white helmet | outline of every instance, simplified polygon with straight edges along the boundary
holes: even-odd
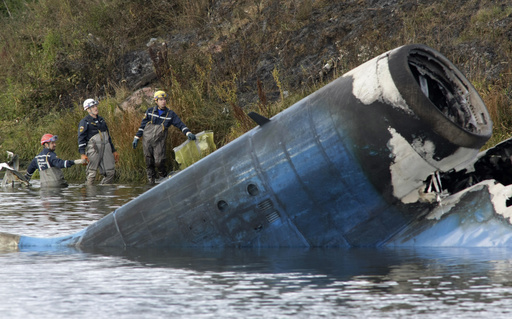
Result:
[[[97,101],[93,99],[86,99],[83,104],[84,111],[85,110],[87,110],[89,108],[99,104],[98,101]]]

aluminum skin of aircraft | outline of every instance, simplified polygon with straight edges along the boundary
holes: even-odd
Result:
[[[492,122],[487,109],[473,86],[455,66],[439,52],[424,45],[415,44],[402,46],[379,55],[333,81],[270,119],[254,113],[248,114],[260,125],[77,233],[54,238],[39,238],[3,233],[0,237],[0,246],[21,249],[69,247],[85,250],[92,248],[161,247],[367,247],[398,246],[512,246],[512,210],[508,207],[512,192],[506,181],[500,181],[499,162],[508,160],[504,154],[508,143],[480,152],[492,133]]]

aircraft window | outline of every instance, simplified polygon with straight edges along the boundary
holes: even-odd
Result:
[[[259,190],[257,186],[253,184],[249,184],[247,187],[247,191],[251,196],[255,196],[259,194]]]
[[[220,211],[223,212],[227,210],[228,206],[229,206],[227,202],[223,200],[221,200],[217,202],[217,206]]]

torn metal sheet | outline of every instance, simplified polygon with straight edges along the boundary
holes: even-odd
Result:
[[[25,186],[30,185],[29,181],[27,181],[23,174],[19,173],[19,159],[18,155],[8,151],[8,163],[0,163],[0,171],[5,169],[5,173],[0,183],[0,187],[11,187],[15,185],[20,183]]]

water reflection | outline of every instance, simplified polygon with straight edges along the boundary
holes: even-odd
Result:
[[[61,236],[79,231],[108,214],[137,196],[147,190],[146,186],[130,185],[96,185],[88,186],[81,184],[71,184],[66,188],[39,188],[39,181],[34,181],[31,187],[5,188],[0,188],[0,231],[28,236],[43,237]]]
[[[411,275],[420,273],[426,277],[433,276],[441,272],[448,276],[455,275],[473,276],[484,273],[496,280],[508,282],[512,277],[507,271],[512,262],[512,250],[507,248],[416,248],[412,249],[402,248],[354,248],[350,249],[338,248],[183,248],[158,249],[154,248],[87,248],[83,253],[115,256],[140,263],[141,266],[154,267],[186,268],[196,271],[223,271],[227,269],[249,272],[253,271],[273,273],[280,272],[304,272],[328,274],[339,278],[370,275],[384,275],[398,281],[406,281]]]
[[[103,248],[83,250],[88,253],[115,256],[138,262],[143,266],[152,267],[164,267],[186,269],[197,271],[232,271],[278,273],[303,272],[329,274],[336,276],[344,276],[349,277],[363,273],[367,271],[372,273],[379,272],[398,262],[397,256],[385,250],[371,249],[322,249],[292,248],[281,249],[263,248],[224,248],[220,249],[208,248],[184,248],[150,249],[127,248],[123,250]]]
[[[168,292],[184,302],[180,307],[191,310],[191,314],[201,315],[202,300],[191,300],[190,295],[217,305],[214,309],[216,314],[225,314],[219,307],[226,307],[228,316],[234,308],[249,316],[283,317],[293,314],[305,317],[316,317],[344,315],[357,318],[386,318],[407,317],[438,318],[441,313],[448,317],[480,318],[482,314],[505,318],[512,310],[512,277],[506,266],[510,264],[512,255],[510,249],[469,249],[465,248],[421,249],[221,249],[171,249],[159,250],[130,248],[125,250],[97,249],[75,253],[87,260],[115,260],[126,272],[122,280],[140,280],[140,276],[147,279],[140,271],[149,275],[154,272],[162,276],[160,284],[164,283],[177,286],[165,286]],[[159,290],[164,288],[157,283],[153,288]],[[198,308],[195,313],[189,306]]]
[[[20,252],[0,252],[0,313],[7,318],[109,318],[113,317],[132,318],[208,318],[212,317],[233,318],[279,318],[296,317],[301,318],[338,317],[361,318],[480,318],[485,317],[508,318],[512,312],[512,276],[509,270],[512,263],[512,250],[503,248],[330,249],[261,249],[247,248],[211,249],[198,248],[136,249],[117,249],[98,248],[81,250],[60,247],[56,250],[23,248]],[[0,231],[38,237],[62,236],[81,230],[145,191],[146,187],[125,185],[96,186],[71,185],[63,190],[43,191],[36,187],[25,189],[0,189]]]

